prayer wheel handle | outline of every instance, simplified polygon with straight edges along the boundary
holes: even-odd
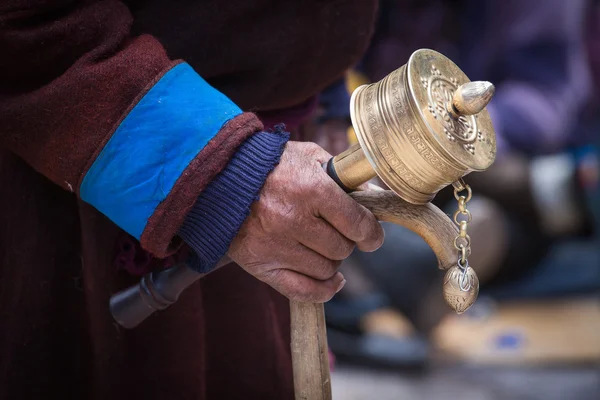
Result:
[[[295,398],[311,400],[331,400],[331,389],[327,337],[323,303],[305,303],[290,301],[291,329],[291,347],[294,378]],[[420,235],[433,250],[438,260],[439,269],[447,270],[457,264],[457,252],[453,244],[454,239],[459,231],[449,217],[433,204],[415,205],[403,200],[390,190],[384,191],[364,191],[354,192],[349,195],[371,211],[380,221],[398,224]]]

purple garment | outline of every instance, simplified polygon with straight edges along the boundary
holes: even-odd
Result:
[[[586,36],[587,52],[589,59],[593,81],[594,101],[596,106],[600,108],[600,2],[597,1],[590,11],[588,18]]]
[[[532,154],[558,151],[575,142],[578,134],[576,130],[577,121],[590,98],[591,76],[587,60],[583,28],[589,4],[589,0],[468,0],[468,7],[481,11],[473,14],[475,18],[481,18],[479,29],[475,26],[465,32],[471,39],[467,54],[464,58],[465,69],[472,79],[488,79],[496,84],[496,94],[489,107],[499,139],[499,151],[510,148]]]

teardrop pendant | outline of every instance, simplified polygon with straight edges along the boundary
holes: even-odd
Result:
[[[444,298],[448,305],[458,314],[462,314],[473,305],[477,298],[479,291],[479,280],[474,270],[468,264],[464,267],[459,265],[454,266],[448,270],[444,278],[443,289]]]

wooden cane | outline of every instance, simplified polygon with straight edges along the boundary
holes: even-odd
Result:
[[[296,400],[331,400],[332,396],[327,339],[323,303],[306,303],[290,301],[291,321],[291,347],[293,367],[295,396]],[[446,270],[457,263],[457,253],[452,242],[459,231],[447,215],[430,203],[423,205],[414,205],[406,202],[390,191],[371,192],[352,192],[353,198],[372,212],[378,220],[398,224],[416,233],[424,239],[434,252],[438,259],[439,268]]]

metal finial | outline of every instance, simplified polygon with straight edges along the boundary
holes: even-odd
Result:
[[[477,114],[483,110],[491,100],[496,89],[492,83],[485,81],[478,81],[466,83],[458,87],[453,96],[451,103],[448,108],[448,111],[456,118],[462,115],[473,115]]]

